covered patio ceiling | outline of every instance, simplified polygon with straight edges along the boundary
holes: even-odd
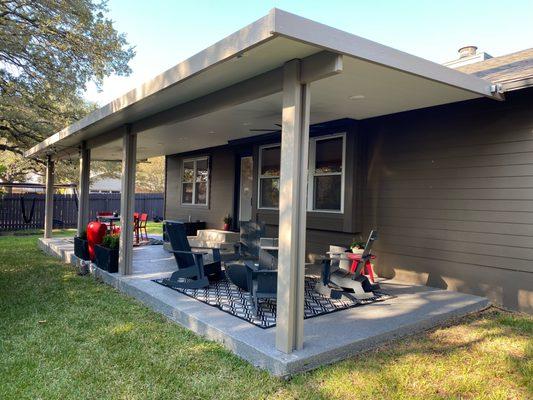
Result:
[[[131,91],[49,138],[26,152],[27,157],[40,157],[51,155],[58,158],[76,155],[80,144],[85,141],[91,150],[91,159],[118,160],[122,158],[122,127],[127,123],[137,135],[137,158],[142,159],[154,156],[188,151],[225,144],[229,141],[261,134],[249,129],[270,129],[276,131],[281,120],[282,99],[281,92],[281,76],[275,72],[291,59],[303,59],[325,52],[342,55],[342,62],[338,74],[314,82],[311,86],[311,124],[342,118],[363,119],[410,110],[482,97],[503,98],[489,82],[367,40],[279,10],[274,9],[266,16]],[[223,97],[231,97],[239,84],[241,95],[233,101]],[[258,88],[253,79],[261,76],[264,86]],[[254,93],[242,95],[248,86]]]

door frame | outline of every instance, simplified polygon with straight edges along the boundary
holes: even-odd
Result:
[[[241,158],[250,156],[255,164],[255,161],[253,155],[253,151],[252,147],[244,147],[235,150],[235,169],[234,192],[233,213],[232,230],[240,230],[239,222],[240,206],[240,195],[241,173]],[[253,206],[252,209],[252,220],[254,219],[253,212]],[[253,198],[253,191],[252,196]]]

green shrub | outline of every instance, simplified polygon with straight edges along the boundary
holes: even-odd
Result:
[[[113,234],[111,235],[107,235],[103,237],[101,246],[111,249],[118,249],[119,245],[119,241],[120,235],[118,234]]]
[[[354,241],[350,246],[351,249],[364,249],[366,245],[366,243],[362,241]]]

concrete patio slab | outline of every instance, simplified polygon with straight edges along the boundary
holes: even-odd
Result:
[[[95,275],[120,291],[139,300],[149,307],[202,336],[219,342],[239,356],[256,366],[267,370],[277,376],[287,376],[340,360],[375,347],[393,339],[410,335],[431,328],[451,319],[484,309],[489,305],[489,301],[482,297],[392,281],[381,282],[383,290],[397,297],[386,301],[340,311],[305,320],[304,327],[305,335],[304,348],[287,355],[275,349],[275,328],[262,329],[218,309],[151,281],[156,278],[168,276],[176,267],[174,259],[159,246],[134,247],[133,275],[110,274],[97,268],[93,269]],[[72,240],[67,238],[40,239],[39,246],[47,253],[61,258],[65,262],[76,263]]]

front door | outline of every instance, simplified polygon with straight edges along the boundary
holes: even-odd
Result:
[[[246,156],[240,158],[240,188],[239,192],[240,196],[239,203],[239,221],[250,221],[252,218],[252,196],[253,174],[253,160],[252,156]]]

